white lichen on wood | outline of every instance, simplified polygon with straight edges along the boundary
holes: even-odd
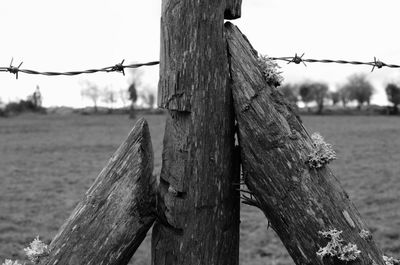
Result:
[[[13,261],[9,259],[6,259],[5,262],[2,263],[2,265],[23,265],[17,261],[18,260]]]
[[[49,253],[49,251],[48,246],[39,239],[39,236],[37,236],[30,244],[30,246],[26,248],[24,248],[24,250],[30,261],[36,264],[40,261],[40,258],[48,255]]]
[[[319,249],[316,254],[322,259],[326,256],[336,257],[340,260],[347,261],[351,261],[357,259],[360,255],[361,251],[357,249],[357,245],[350,243],[344,244],[341,235],[342,231],[339,231],[335,229],[332,229],[328,231],[320,231],[319,233],[324,237],[330,239],[330,240],[326,246]]]
[[[277,71],[280,67],[278,64],[267,56],[259,55],[258,59],[258,63],[264,77],[269,85],[276,86],[277,86],[281,85],[284,79],[281,75],[282,72]]]
[[[361,238],[363,238],[365,240],[370,240],[372,239],[372,235],[370,231],[363,229],[362,229],[359,234]]]
[[[312,143],[313,141],[313,146],[314,148],[312,152],[309,156],[307,162],[310,168],[315,168],[317,169],[322,167],[326,164],[335,159],[336,159],[336,153],[333,149],[332,145],[328,143],[326,143],[323,137],[317,132],[311,135]]]
[[[383,258],[384,261],[386,265],[398,265],[400,264],[400,260],[396,259],[392,257],[389,257],[384,255]]]

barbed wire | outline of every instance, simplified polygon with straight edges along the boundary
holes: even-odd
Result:
[[[13,59],[12,57],[9,67],[0,67],[0,72],[8,72],[16,75],[16,79],[18,79],[18,75],[20,72],[28,74],[39,75],[54,76],[58,76],[62,75],[67,76],[72,76],[82,74],[87,74],[101,72],[120,72],[125,75],[124,69],[129,68],[138,68],[144,66],[150,66],[159,64],[159,61],[148,62],[144,63],[139,63],[124,65],[124,60],[120,63],[113,65],[115,66],[110,66],[102,68],[77,71],[59,72],[47,71],[43,72],[34,70],[24,69],[20,69],[22,62],[17,66],[13,66]]]
[[[62,75],[67,76],[72,76],[82,74],[87,74],[101,72],[120,72],[125,75],[124,69],[129,68],[138,68],[144,66],[149,66],[158,65],[160,61],[155,61],[143,63],[139,63],[124,65],[124,60],[120,63],[110,66],[102,68],[77,71],[58,72],[50,71],[40,71],[25,69],[20,69],[22,62],[17,66],[13,66],[13,57],[8,67],[0,67],[0,72],[8,72],[16,75],[16,79],[18,79],[18,75],[20,72],[28,74],[39,75],[54,76],[58,76]],[[306,63],[329,63],[344,64],[361,65],[365,65],[372,66],[372,73],[376,68],[380,69],[384,67],[393,68],[400,68],[400,65],[392,64],[387,64],[381,61],[374,57],[374,61],[368,62],[353,61],[343,60],[321,59],[315,59],[303,58],[304,53],[299,57],[296,52],[295,57],[267,57],[271,60],[277,60],[286,61],[288,64],[293,63],[298,64],[302,63],[307,67]]]
[[[387,64],[379,60],[378,61],[376,57],[374,57],[374,61],[368,62],[352,61],[342,60],[320,59],[309,59],[303,58],[304,54],[304,53],[300,56],[299,57],[296,52],[295,57],[269,57],[269,59],[274,60],[280,60],[288,62],[288,64],[293,63],[298,64],[302,63],[306,66],[306,62],[309,63],[316,63],[314,62],[323,63],[331,63],[344,64],[363,65],[367,65],[372,66],[372,68],[371,72],[373,72],[375,68],[381,69],[383,67],[396,68],[400,68],[400,65],[391,64]]]

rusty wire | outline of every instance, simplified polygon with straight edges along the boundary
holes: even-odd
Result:
[[[116,65],[97,69],[92,69],[79,71],[57,72],[49,71],[43,72],[34,70],[24,69],[20,69],[22,62],[17,67],[13,65],[13,58],[8,67],[0,67],[0,72],[8,72],[16,75],[16,79],[18,79],[18,75],[20,72],[28,74],[40,75],[53,76],[58,76],[62,75],[67,76],[72,76],[81,74],[85,74],[101,72],[120,72],[125,75],[124,69],[129,68],[136,68],[144,66],[150,66],[159,64],[158,61],[149,62],[145,63],[140,63],[124,65],[124,59],[121,63],[115,64]]]
[[[293,63],[298,64],[302,63],[306,66],[306,62],[309,63],[316,63],[314,62],[323,63],[331,63],[344,64],[363,65],[367,65],[372,66],[372,68],[371,72],[374,71],[375,67],[379,69],[383,67],[394,68],[400,68],[400,65],[391,64],[387,64],[379,60],[375,57],[374,56],[374,61],[368,62],[352,61],[342,60],[320,59],[309,59],[303,58],[304,54],[304,53],[300,56],[299,57],[296,52],[295,57],[269,57],[269,59],[274,60],[279,60],[288,62],[288,64]]]

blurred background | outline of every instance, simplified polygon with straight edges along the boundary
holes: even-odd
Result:
[[[157,108],[158,66],[148,66],[135,69],[126,69],[125,77],[120,73],[99,73],[87,75],[53,77],[20,73],[18,79],[8,72],[0,72],[0,262],[7,258],[25,260],[23,249],[37,236],[49,243],[112,154],[127,135],[137,118],[143,116],[149,121],[155,155],[155,174],[160,172],[165,113]],[[306,66],[277,61],[277,70],[284,79],[279,89],[297,108],[309,132],[318,131],[335,147],[339,159],[332,163],[332,167],[368,224],[379,246],[390,256],[400,257],[400,165],[399,115],[400,93],[400,69],[385,68],[372,70],[370,66],[310,63]],[[159,48],[161,0],[76,1],[23,0],[19,1],[4,1],[0,3],[0,21],[2,25],[2,42],[0,46],[0,67],[8,67],[12,57],[14,66],[41,71],[72,71],[113,66],[125,59],[125,63],[142,63],[159,60]],[[243,0],[241,19],[234,21],[260,54],[275,57],[300,55],[305,53],[304,58],[356,60],[370,62],[376,58],[388,64],[400,64],[400,38],[395,28],[400,22],[398,1],[390,0],[380,2],[369,0],[343,1]],[[267,220],[257,209],[242,205],[240,264],[294,264],[274,232],[267,228]],[[133,258],[136,264],[149,264],[150,242],[148,237]]]

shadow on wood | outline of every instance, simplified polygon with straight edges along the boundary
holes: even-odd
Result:
[[[239,129],[239,138],[245,183],[256,198],[252,203],[261,209],[269,220],[272,227],[280,237],[296,264],[346,264],[345,257],[317,256],[317,251],[328,244],[330,238],[324,238],[319,232],[334,229],[342,231],[343,244],[355,244],[361,252],[354,260],[349,260],[351,264],[384,264],[381,253],[371,237],[364,238],[360,235],[361,231],[368,229],[346,193],[332,172],[327,166],[317,169],[310,169],[306,163],[309,155],[313,150],[313,145],[300,119],[294,112],[291,107],[276,88],[268,85],[258,66],[257,53],[239,29],[230,23],[226,23],[225,27],[230,57],[230,63],[235,113]]]
[[[127,264],[155,220],[155,194],[153,186],[156,179],[152,177],[153,165],[153,153],[148,125],[144,119],[140,119],[136,124],[126,139],[111,158],[94,183],[50,244],[50,255],[42,260],[41,264],[67,264],[74,265],[83,264],[87,265],[91,264],[96,265],[104,264],[113,265],[122,265]]]

